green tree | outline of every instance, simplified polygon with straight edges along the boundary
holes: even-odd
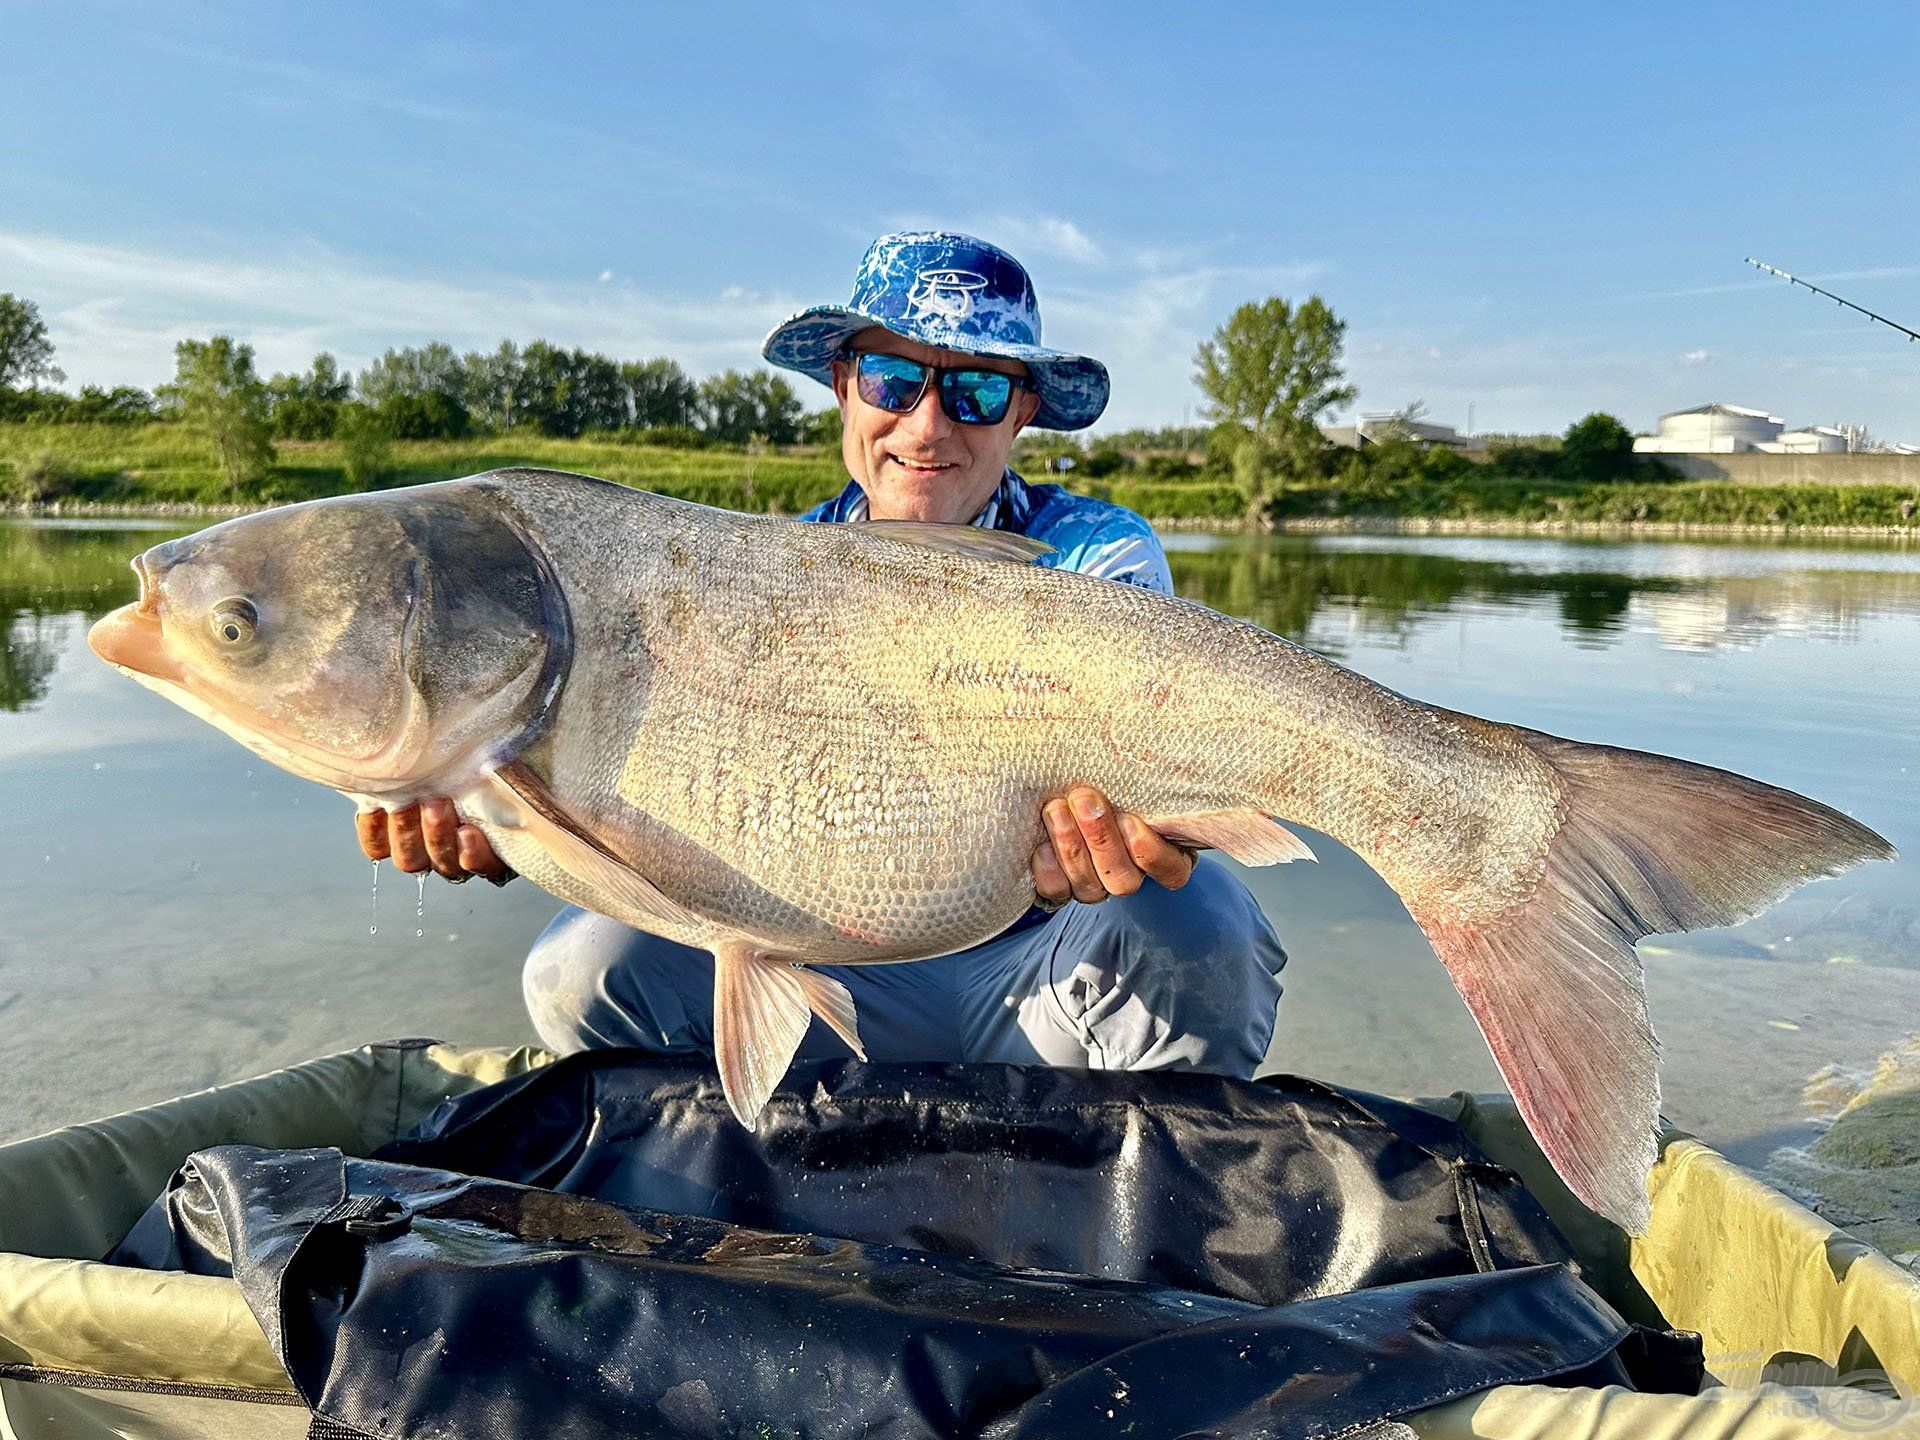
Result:
[[[324,439],[332,436],[339,407],[351,394],[351,378],[341,373],[333,356],[323,351],[316,355],[310,369],[303,374],[277,374],[267,383],[269,406],[275,434],[283,438]]]
[[[400,440],[462,439],[472,431],[470,417],[458,399],[443,392],[436,391],[418,395],[395,394],[373,408],[389,437]]]
[[[662,357],[642,361],[622,363],[619,368],[621,382],[626,391],[629,410],[629,423],[640,428],[685,427],[695,425],[700,417],[699,389],[674,360]]]
[[[1296,307],[1280,296],[1241,305],[1196,353],[1195,382],[1208,402],[1204,413],[1218,425],[1238,426],[1244,433],[1231,464],[1250,515],[1265,515],[1283,478],[1310,479],[1325,473],[1327,445],[1317,426],[1323,413],[1352,402],[1357,391],[1345,383],[1341,362],[1345,325],[1316,294]]]
[[[757,435],[774,444],[793,444],[799,440],[803,406],[787,381],[764,370],[749,372],[729,370],[706,378],[699,387],[706,432],[714,439],[727,443],[743,444]]]
[[[360,400],[377,407],[396,395],[422,396],[435,393],[445,394],[464,403],[466,370],[461,358],[444,342],[432,342],[425,346],[389,350],[359,374],[356,386]]]
[[[802,424],[802,437],[805,443],[836,449],[840,447],[844,431],[844,418],[837,405],[804,416]]]
[[[176,408],[183,422],[206,438],[214,449],[231,496],[263,479],[274,460],[266,387],[255,374],[253,348],[221,334],[204,341],[184,340],[176,345],[176,378],[159,393]]]
[[[617,364],[605,356],[577,349],[564,349],[538,339],[526,346],[521,355],[522,422],[535,424],[545,435],[574,437],[592,430],[610,430],[626,425],[629,416],[628,399]]]
[[[471,352],[462,358],[462,385],[469,413],[478,426],[495,433],[504,432],[525,421],[525,383],[524,366],[519,347],[510,341],[503,341],[497,350],[489,353]]]
[[[8,293],[0,293],[0,389],[35,386],[42,381],[57,385],[66,379],[64,373],[52,363],[54,350],[37,307],[32,302]]]
[[[353,488],[364,490],[376,487],[384,477],[390,463],[393,438],[383,417],[374,408],[358,402],[348,402],[340,405],[335,421],[334,433],[342,448],[345,478]]]
[[[1616,418],[1603,412],[1593,412],[1569,427],[1562,442],[1559,463],[1562,474],[1571,479],[1590,482],[1626,481],[1636,477],[1637,469],[1632,433]]]

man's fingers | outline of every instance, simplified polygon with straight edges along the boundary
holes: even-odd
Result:
[[[1134,863],[1111,804],[1103,794],[1090,786],[1080,786],[1070,792],[1068,799],[1073,816],[1102,888],[1110,895],[1128,895],[1137,891],[1144,878],[1140,867]]]
[[[1030,865],[1036,894],[1051,905],[1058,906],[1072,898],[1073,892],[1071,883],[1059,864],[1053,843],[1049,840],[1041,843],[1034,852]]]
[[[463,869],[497,884],[510,876],[510,871],[494,850],[483,831],[471,824],[462,824],[458,830],[459,862]]]
[[[388,840],[391,856],[397,868],[406,873],[418,873],[431,867],[422,831],[419,805],[411,805],[388,813]]]
[[[1058,864],[1068,880],[1074,898],[1083,903],[1092,904],[1105,900],[1109,895],[1090,854],[1081,829],[1065,799],[1056,799],[1048,802],[1043,811],[1046,827]]]
[[[459,854],[459,822],[452,800],[439,797],[422,801],[419,807],[421,828],[427,855],[434,870],[445,879],[456,881],[466,878],[468,872],[461,864]]]
[[[390,851],[387,832],[388,815],[382,809],[357,813],[355,818],[357,834],[364,853],[370,860],[378,861],[388,858]]]
[[[1194,855],[1169,841],[1135,815],[1122,813],[1119,824],[1131,858],[1145,874],[1167,889],[1179,889],[1191,878],[1196,862]]]

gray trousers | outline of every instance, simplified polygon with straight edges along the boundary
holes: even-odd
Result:
[[[820,967],[851,990],[867,1055],[874,1061],[992,1061],[1100,1069],[1188,1068],[1247,1078],[1263,1060],[1274,1029],[1285,952],[1248,889],[1222,865],[1203,856],[1187,886],[1171,892],[1148,880],[1138,893],[1093,905],[1069,904],[1046,920],[949,956],[900,964]],[[711,1054],[713,969],[710,955],[569,906],[537,938],[522,979],[529,1012],[545,1044],[563,1054],[598,1046],[635,1047],[658,1054]],[[847,1048],[816,1017],[797,1054],[811,1058],[846,1056]]]

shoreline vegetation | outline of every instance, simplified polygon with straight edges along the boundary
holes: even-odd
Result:
[[[717,507],[792,516],[844,488],[839,410],[808,411],[787,379],[768,370],[720,372],[695,381],[670,356],[629,361],[541,340],[460,354],[442,341],[388,351],[355,376],[322,351],[306,372],[259,378],[251,346],[225,334],[176,344],[176,377],[151,393],[130,387],[62,392],[51,340],[33,302],[0,293],[0,511],[205,516],[438,480],[518,465],[570,470]],[[1333,432],[1321,422],[1358,397],[1340,364],[1346,325],[1317,295],[1297,304],[1277,296],[1240,305],[1196,352],[1194,378],[1209,425],[1093,435],[1029,432],[1016,443],[1012,461],[1022,474],[1124,505],[1166,530],[1387,529],[1475,533],[1516,528],[1549,532],[1920,534],[1920,478],[1899,464],[1839,475],[1792,471],[1773,484],[1683,477],[1661,459],[1635,452],[1633,434],[1615,417],[1595,411],[1558,434],[1463,437],[1425,422],[1419,400]]]
[[[1040,434],[1023,441],[1014,463],[1031,481],[1057,483],[1125,505],[1165,530],[1354,530],[1478,534],[1517,530],[1559,533],[1920,535],[1920,487],[1893,485],[1749,485],[1673,477],[1599,481],[1512,473],[1552,454],[1540,446],[1511,446],[1479,462],[1451,454],[1358,452],[1344,468],[1306,483],[1274,483],[1254,510],[1229,467],[1212,462],[1205,432],[1172,435],[1193,448],[1156,449],[1097,440],[1085,451],[1062,437]],[[0,512],[28,515],[223,516],[304,499],[446,479],[517,464],[571,470],[710,505],[757,512],[796,514],[839,491],[846,479],[837,444],[691,443],[683,431],[658,444],[644,430],[565,438],[513,433],[391,443],[371,485],[350,476],[345,444],[336,440],[280,440],[272,468],[244,493],[233,493],[210,442],[174,421],[0,423]],[[1064,473],[1048,473],[1066,455],[1076,463]]]

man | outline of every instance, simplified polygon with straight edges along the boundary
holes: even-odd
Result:
[[[1249,892],[1218,863],[1195,859],[1084,785],[1044,805],[1046,837],[1031,860],[1037,906],[1005,933],[962,953],[910,964],[824,968],[853,992],[868,1057],[879,1060],[992,1060],[1100,1068],[1189,1067],[1246,1076],[1260,1063],[1273,1030],[1284,953]],[[849,306],[815,306],[777,327],[762,347],[767,360],[830,385],[842,411],[846,489],[802,518],[822,522],[881,520],[967,524],[1025,534],[1055,547],[1041,562],[1171,594],[1166,557],[1149,525],[1130,511],[1050,486],[1030,486],[1007,465],[1015,439],[1027,425],[1076,430],[1095,421],[1108,400],[1108,372],[1095,360],[1042,347],[1037,303],[1026,271],[1007,253],[967,236],[939,232],[884,235],[865,254]],[[563,1053],[597,1045],[633,1046],[666,1054],[712,1050],[712,963],[708,955],[569,906],[539,937],[522,976],[528,1007],[542,1039]],[[361,816],[361,841],[368,856],[462,881],[470,872],[501,880],[506,872],[477,827],[461,824],[447,800],[431,800],[403,811]],[[846,1055],[848,1050],[816,1020],[799,1054]]]

